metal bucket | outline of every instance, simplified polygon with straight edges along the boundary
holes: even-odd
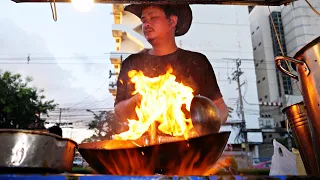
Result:
[[[314,146],[316,155],[319,159],[320,155],[320,118],[319,114],[320,110],[320,36],[306,45],[297,52],[293,58],[285,56],[279,56],[275,58],[276,65],[278,69],[292,78],[300,82],[303,99],[311,127],[311,133],[315,140]],[[289,61],[298,74],[296,75],[288,71],[281,66],[281,61]],[[315,157],[311,153],[310,156]]]
[[[307,173],[309,175],[319,175],[319,169],[316,156],[314,151],[313,140],[311,134],[310,127],[305,107],[303,102],[298,102],[300,103],[294,104],[283,109],[283,113],[285,113],[288,119],[291,128],[293,132],[294,138],[297,144],[303,162]]]
[[[9,173],[48,173],[71,172],[72,168],[75,151],[76,146],[77,148],[77,143],[72,140],[63,138],[54,134],[44,132],[40,131],[24,130],[6,129],[0,129],[0,172]]]

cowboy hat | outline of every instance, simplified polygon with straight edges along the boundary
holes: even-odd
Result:
[[[192,19],[192,12],[190,6],[187,4],[162,5],[152,4],[130,4],[132,5],[128,5],[123,9],[126,11],[130,12],[140,18],[141,18],[142,12],[143,9],[150,6],[159,6],[160,8],[168,10],[178,17],[178,23],[177,21],[175,36],[181,36],[188,32],[189,29],[191,25]]]

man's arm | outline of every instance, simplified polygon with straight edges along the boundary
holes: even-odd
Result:
[[[203,90],[200,91],[204,94],[201,94],[211,99],[217,107],[218,107],[221,120],[221,124],[224,124],[227,120],[229,111],[227,106],[224,101],[218,85],[214,71],[211,64],[205,55],[202,54],[202,57],[199,58],[202,59],[203,72],[202,77],[204,79],[203,83],[204,82]]]
[[[115,116],[118,123],[122,123],[127,122],[128,119],[136,119],[137,117],[135,112],[135,108],[137,104],[139,104],[141,100],[141,96],[140,95],[136,95],[132,97],[131,97],[129,85],[128,83],[129,81],[128,73],[130,69],[130,64],[132,60],[132,56],[129,56],[122,64],[119,75],[117,83],[117,92],[114,106]]]
[[[213,100],[214,104],[218,107],[220,115],[221,120],[221,124],[223,124],[227,121],[229,110],[222,97],[220,98],[219,98],[215,100]]]

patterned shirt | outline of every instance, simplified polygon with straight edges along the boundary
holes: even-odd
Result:
[[[136,54],[130,55],[122,64],[122,65],[117,83],[117,93],[115,103],[115,105],[120,102],[127,99],[131,98],[133,93],[135,89],[134,84],[130,80],[127,73],[131,70],[141,70],[144,74],[144,75],[152,78],[160,75],[164,75],[170,67],[173,69],[172,75],[173,73],[176,77],[176,81],[182,83],[187,86],[191,87],[194,91],[194,95],[201,95],[206,97],[212,100],[218,99],[222,97],[213,69],[209,61],[206,56],[200,53],[179,49],[171,54],[160,56],[150,55],[147,50],[142,51]]]

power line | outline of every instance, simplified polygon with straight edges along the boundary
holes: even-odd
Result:
[[[71,106],[75,107],[79,105],[89,98],[90,96],[91,98],[92,94],[101,89],[108,81],[108,78],[101,86],[96,89],[90,94],[81,101],[77,103],[76,103],[73,105]]]
[[[24,65],[22,64],[29,65],[46,65],[59,64],[57,63],[29,63],[31,64],[23,63],[0,63],[1,64],[5,64],[12,65],[16,64],[17,65]],[[256,70],[278,70],[275,68],[252,68],[246,67],[248,68],[243,68],[241,69]],[[105,63],[58,63],[61,64],[68,64],[72,65],[79,64],[83,65],[84,64],[107,64]],[[214,68],[221,69],[232,69],[232,67],[215,66],[211,66]],[[210,62],[212,62],[211,60]]]

